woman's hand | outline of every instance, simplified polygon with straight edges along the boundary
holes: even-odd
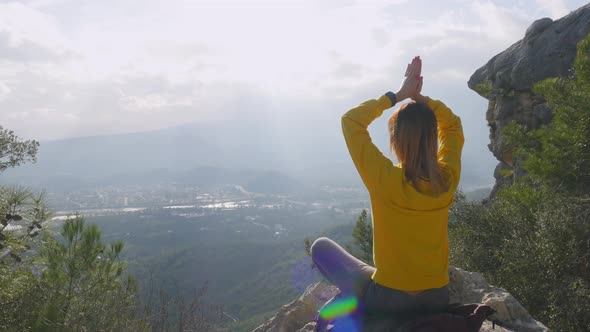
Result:
[[[405,76],[400,88],[396,94],[397,100],[401,101],[407,98],[411,98],[415,100],[419,99],[420,94],[423,82],[423,79],[421,75],[421,68],[422,64],[421,59],[417,55],[408,66],[406,71]]]
[[[422,95],[421,93],[423,82],[423,78],[421,75],[419,85],[414,95],[409,98],[412,98],[415,102],[420,103],[427,104],[428,102],[428,97]]]

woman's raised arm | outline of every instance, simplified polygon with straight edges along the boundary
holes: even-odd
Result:
[[[388,192],[399,187],[390,184],[402,178],[402,170],[393,164],[373,143],[368,131],[368,126],[377,118],[382,115],[383,111],[393,106],[393,103],[414,96],[421,83],[421,62],[418,56],[408,65],[403,82],[394,99],[387,95],[383,95],[377,99],[368,100],[345,113],[342,117],[342,129],[349,152],[358,172],[369,192],[376,190]]]

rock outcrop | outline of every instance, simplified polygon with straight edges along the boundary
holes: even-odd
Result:
[[[301,329],[312,320],[320,307],[338,293],[338,289],[325,283],[320,282],[309,286],[300,298],[284,306],[270,319],[262,325],[255,329],[253,332],[293,332]]]
[[[492,330],[492,322],[486,321],[480,331],[507,331],[539,332],[548,330],[543,324],[535,320],[522,306],[515,298],[503,289],[492,286],[487,283],[481,274],[462,270],[457,268],[450,268],[450,282],[449,286],[451,297],[451,302],[466,303],[484,303],[494,308],[496,312],[491,318],[498,325]],[[252,332],[312,332],[315,325],[311,321],[319,308],[337,293],[336,287],[320,282],[310,286],[300,298],[282,307],[275,316]]]
[[[514,177],[506,177],[506,174],[522,175],[523,171],[513,159],[512,152],[502,141],[501,132],[506,125],[513,121],[525,125],[530,129],[535,129],[551,121],[551,111],[543,97],[532,92],[534,84],[550,77],[564,77],[569,74],[574,62],[577,43],[590,33],[590,3],[556,21],[546,18],[535,21],[527,30],[523,39],[517,42],[501,53],[492,58],[486,65],[478,69],[470,78],[467,86],[490,101],[486,115],[490,131],[490,140],[489,149],[500,162],[495,171],[496,184],[492,192],[492,196],[503,186],[512,182]]]

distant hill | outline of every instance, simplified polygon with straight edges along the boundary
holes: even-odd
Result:
[[[187,171],[160,169],[123,173],[110,176],[94,177],[85,177],[81,175],[50,175],[43,177],[20,175],[15,178],[23,177],[17,183],[28,186],[41,187],[56,192],[64,192],[85,189],[89,189],[104,186],[144,185],[168,183],[174,183],[182,185],[204,187],[214,189],[224,185],[240,185],[247,191],[251,192],[269,194],[285,194],[306,192],[315,188],[291,176],[275,171],[243,170],[234,170],[218,167],[198,167]]]
[[[219,182],[228,183],[237,176],[239,181],[233,183],[245,184],[261,190],[275,192],[277,185],[291,188],[296,185],[293,180],[308,184],[350,186],[363,186],[349,156],[338,126],[316,128],[319,124],[309,124],[309,135],[300,132],[294,127],[284,126],[280,128],[262,124],[241,123],[237,124],[205,125],[197,124],[152,131],[104,136],[83,137],[41,142],[37,163],[8,170],[0,176],[0,183],[17,183],[29,186],[67,191],[105,184],[136,183],[140,184],[151,181],[177,179],[183,182],[189,181],[197,184]],[[492,181],[482,174],[482,165],[474,165],[479,161],[467,159],[463,163],[462,186],[466,188],[482,187]],[[375,138],[375,142],[387,142],[383,132],[379,132]],[[240,174],[235,170],[249,170],[245,172],[265,172],[265,175]],[[228,174],[227,170],[232,170],[233,174]]]
[[[228,174],[224,169],[262,171],[266,175],[256,178],[247,173],[248,184],[254,187],[270,189],[269,177],[285,185],[293,187],[293,179],[287,180],[285,175],[310,183],[322,180],[323,184],[338,183],[346,185],[361,184],[350,161],[344,163],[341,159],[348,157],[343,142],[335,142],[329,139],[318,142],[300,137],[290,140],[269,139],[270,133],[258,132],[245,126],[239,129],[228,127],[191,125],[161,130],[117,135],[87,137],[41,142],[37,163],[6,171],[0,178],[1,183],[17,183],[25,185],[65,190],[104,183],[115,184],[119,183],[151,181],[155,179],[169,179],[179,175],[188,176],[190,181],[203,182],[217,181],[221,178],[227,179]],[[243,178],[244,174],[238,172],[229,176]],[[329,145],[339,148],[325,148]]]

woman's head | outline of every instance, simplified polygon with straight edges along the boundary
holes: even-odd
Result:
[[[413,102],[401,106],[389,119],[390,145],[390,149],[394,151],[405,172],[405,176],[414,186],[418,190],[417,180],[429,181],[432,188],[433,193],[438,194],[447,191],[449,186],[443,175],[437,160],[438,142],[437,122],[433,111],[426,104]]]

